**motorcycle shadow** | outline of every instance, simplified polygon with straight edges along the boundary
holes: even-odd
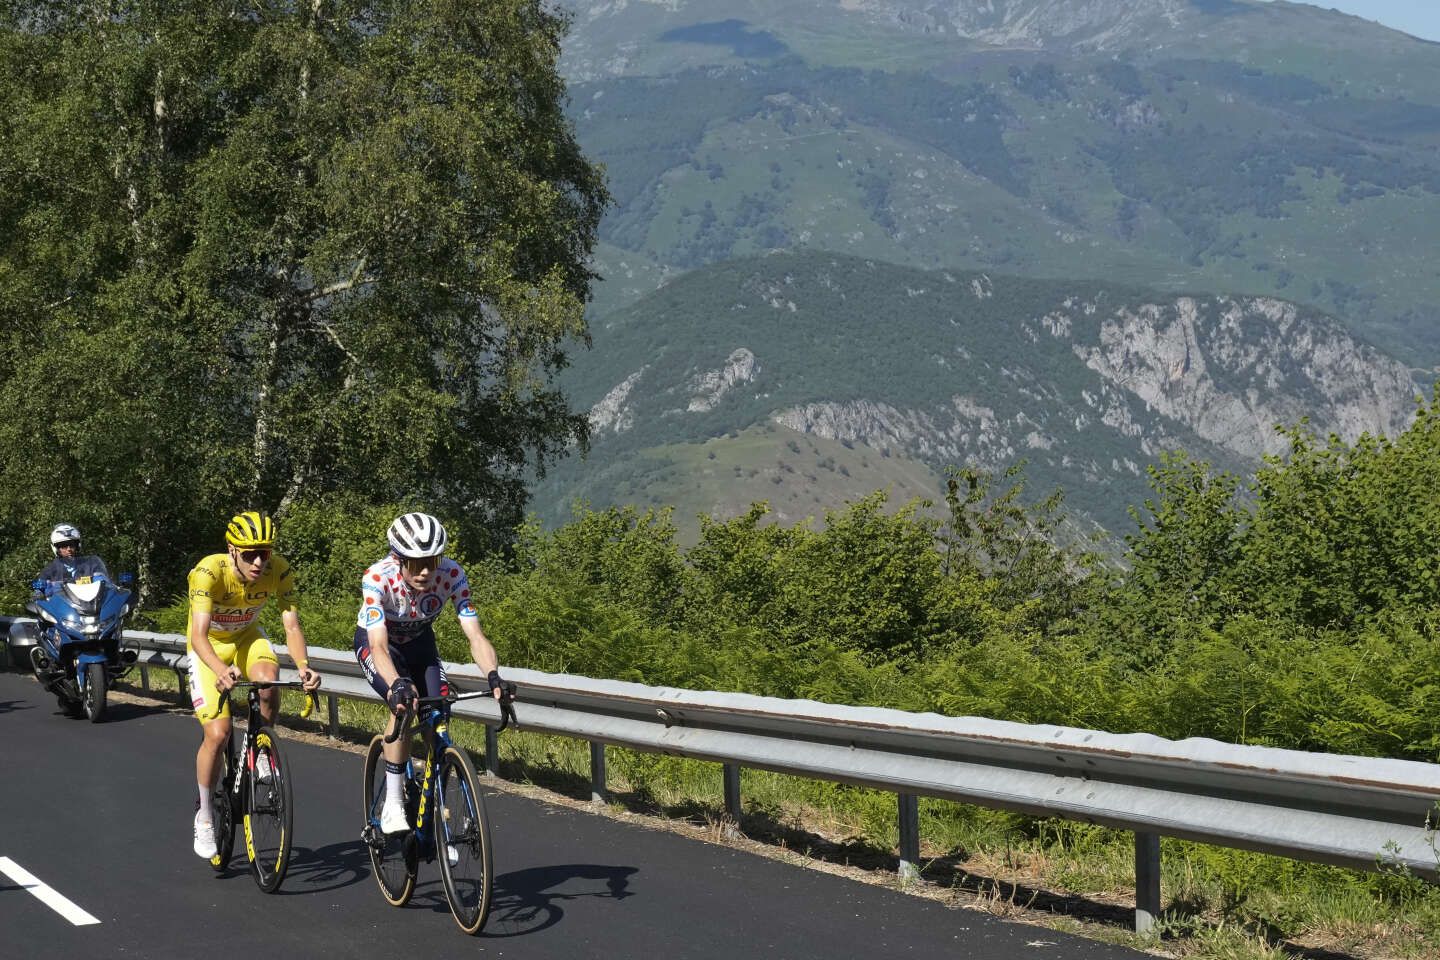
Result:
[[[169,713],[170,709],[162,705],[153,705],[136,703],[116,702],[112,701],[106,709],[101,725],[126,722]],[[88,719],[78,705],[71,707],[60,706],[57,702],[52,708],[52,714],[78,722],[89,723]]]

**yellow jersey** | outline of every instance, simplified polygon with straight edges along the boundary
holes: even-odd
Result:
[[[292,569],[286,560],[278,554],[272,552],[267,566],[255,582],[247,584],[239,576],[230,562],[228,553],[220,553],[203,558],[190,573],[188,580],[188,596],[191,612],[208,611],[211,616],[209,633],[223,637],[234,634],[251,626],[266,603],[274,598],[282,611],[293,610],[294,580]]]

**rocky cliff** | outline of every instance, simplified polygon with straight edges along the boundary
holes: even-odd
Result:
[[[1024,458],[1038,487],[1063,486],[1078,509],[1112,529],[1125,525],[1124,507],[1145,497],[1145,467],[1167,449],[1183,448],[1228,469],[1247,471],[1264,455],[1285,453],[1285,438],[1274,428],[1306,420],[1314,431],[1354,440],[1363,433],[1393,435],[1407,426],[1420,390],[1406,366],[1350,336],[1334,319],[1270,297],[1170,296],[1091,283],[1028,280],[986,273],[928,272],[820,254],[788,254],[723,264],[687,275],[628,311],[597,343],[575,398],[593,404],[594,458],[587,471],[626,461],[638,450],[700,443],[760,424],[924,464],[937,472],[952,463],[999,471]]]

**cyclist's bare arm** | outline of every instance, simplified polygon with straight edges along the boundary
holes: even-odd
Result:
[[[367,629],[367,634],[371,655],[376,671],[388,685],[393,685],[399,676],[398,671],[395,667],[389,651],[388,630],[383,622]]]
[[[498,670],[498,655],[481,628],[478,617],[462,617],[459,622],[469,641],[470,651],[474,661],[483,673],[487,674]],[[496,699],[500,699],[502,692],[498,688],[493,691]]]
[[[319,674],[308,666],[308,649],[297,611],[293,606],[282,612],[282,621],[286,636],[286,645],[292,659],[295,663],[305,689],[312,690],[318,687],[320,683]]]

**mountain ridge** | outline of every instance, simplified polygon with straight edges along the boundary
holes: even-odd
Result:
[[[925,465],[936,476],[950,463],[1001,472],[1022,458],[1037,490],[1062,486],[1079,512],[1111,530],[1124,529],[1126,506],[1145,497],[1145,468],[1165,450],[1182,447],[1225,468],[1247,472],[1265,455],[1283,454],[1287,442],[1273,427],[1305,420],[1321,435],[1395,434],[1409,422],[1420,388],[1404,365],[1350,336],[1335,319],[1270,297],[1177,296],[1089,281],[1043,281],[984,272],[926,271],[813,250],[724,262],[682,276],[596,328],[594,356],[569,373],[566,385],[573,401],[592,410],[591,460],[562,466],[545,491],[554,517],[561,489],[602,504],[618,487],[596,496],[585,478],[623,473],[641,452],[694,446],[770,425]],[[723,450],[711,448],[717,468],[724,469]]]
[[[1427,252],[1440,244],[1440,48],[1355,18],[1300,5],[1234,3],[1244,13],[1216,14],[1211,5],[1090,3],[988,4],[1035,26],[1037,13],[1070,10],[1123,22],[1144,41],[1101,54],[1064,43],[1001,48],[910,24],[903,35],[830,1],[792,0],[762,5],[734,0],[704,4],[582,4],[566,57],[625,49],[624,64],[572,75],[572,114],[585,149],[607,163],[616,204],[602,225],[597,267],[609,280],[597,289],[596,318],[689,268],[772,249],[818,248],[927,268],[987,269],[1040,277],[1102,276],[1153,289],[1274,296],[1342,317],[1350,329],[1421,368],[1440,364],[1440,276]],[[938,5],[898,0],[864,9],[971,16],[985,4]],[[1180,26],[1145,35],[1158,10],[1180,18]]]

